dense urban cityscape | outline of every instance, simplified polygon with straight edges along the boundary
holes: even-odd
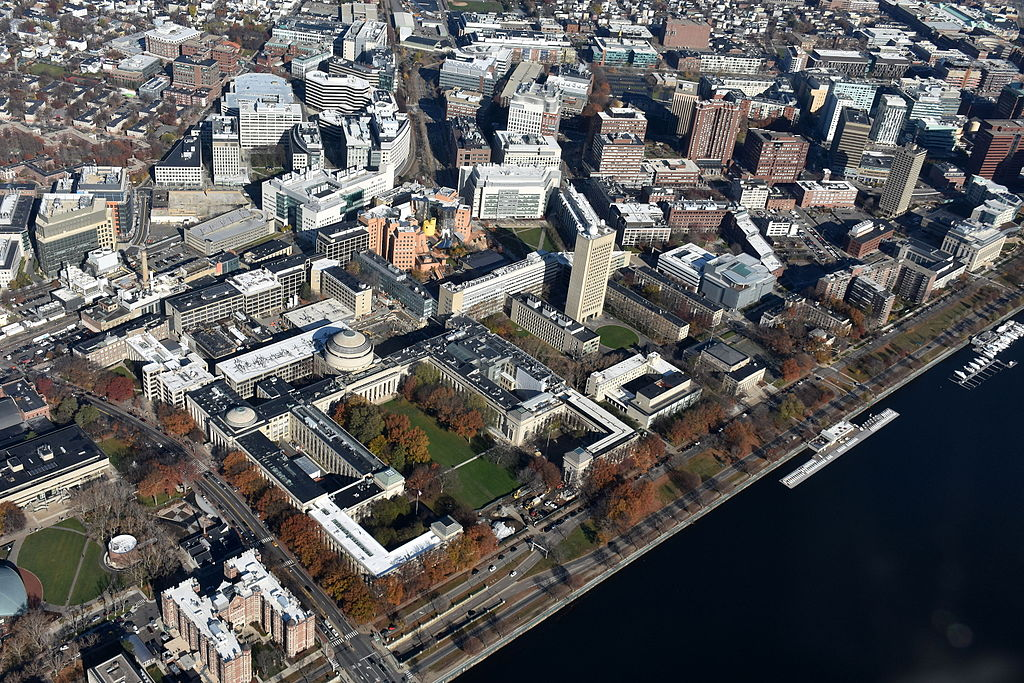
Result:
[[[891,0],[744,2],[500,0],[316,0],[3,2],[0,6],[0,674],[9,682],[172,683],[451,681],[510,643],[764,477],[792,489],[900,416],[871,407],[972,343],[978,356],[950,377],[961,392],[1017,365],[996,357],[1023,335],[1024,260],[1017,218],[1024,207],[1024,50],[1017,5]]]

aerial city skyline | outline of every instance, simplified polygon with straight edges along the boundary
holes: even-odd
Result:
[[[975,557],[1011,570],[1021,564],[968,532],[1000,499],[966,501],[993,482],[964,485],[956,527],[934,553],[952,553],[945,597],[926,594],[931,569],[860,574],[858,566],[902,567],[930,549],[885,552],[896,529],[863,524],[874,545],[844,548],[845,571],[814,605],[783,580],[745,607],[725,597],[719,610],[658,585],[620,615],[652,634],[621,641],[636,669],[587,651],[612,624],[594,624],[594,601],[623,602],[621,583],[681,564],[686,591],[721,592],[719,561],[758,568],[771,553],[752,537],[722,552],[699,531],[710,525],[719,541],[748,535],[728,509],[801,542],[779,562],[793,580],[839,550],[790,519],[828,518],[852,537],[865,488],[864,464],[882,451],[940,490],[955,452],[918,465],[914,432],[954,429],[953,409],[966,415],[1015,383],[1024,277],[1018,218],[1024,202],[1024,80],[1018,8],[981,1],[959,6],[922,0],[834,0],[814,3],[596,2],[481,0],[110,2],[57,0],[4,5],[0,52],[0,668],[11,681],[114,683],[296,681],[366,683],[552,677],[606,681],[680,670],[660,635],[682,617],[681,641],[699,642],[694,624],[773,631],[772,611],[824,624],[838,611],[852,612],[848,625],[811,636],[864,651],[855,665],[829,643],[813,662],[774,636],[762,670],[715,671],[722,680],[861,680],[964,675],[991,653],[1017,662],[1016,629],[971,601],[962,586],[987,581],[967,566]],[[710,645],[684,653],[701,680],[725,654]],[[910,520],[933,504],[914,493],[888,514]],[[927,642],[927,655],[893,665],[893,653]],[[863,614],[844,605],[848,583],[864,590]],[[885,646],[856,635],[873,628],[893,634]],[[875,603],[888,590],[909,596],[889,609]],[[929,522],[917,521],[915,539],[931,539]],[[934,625],[929,635],[912,634],[914,619]]]

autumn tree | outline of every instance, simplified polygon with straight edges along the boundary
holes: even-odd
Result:
[[[27,521],[24,513],[20,507],[10,501],[0,502],[0,531],[5,534],[15,533],[24,529]]]
[[[135,388],[133,380],[127,377],[117,375],[109,380],[103,390],[103,394],[112,401],[122,402],[131,398],[134,396]]]
[[[636,445],[631,456],[634,467],[641,472],[645,472],[651,469],[665,454],[665,445],[661,438],[655,434],[650,433],[639,440]]]
[[[174,494],[182,482],[177,470],[166,465],[158,463],[152,467],[151,472],[138,484],[138,492],[140,496],[153,499],[155,503],[158,496],[170,496]]]
[[[194,420],[188,412],[165,403],[160,403],[157,409],[157,415],[161,428],[167,433],[173,436],[182,437],[198,428]]]

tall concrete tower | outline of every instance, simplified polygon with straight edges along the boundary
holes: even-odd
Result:
[[[583,322],[602,314],[608,281],[610,277],[611,256],[615,245],[615,231],[603,224],[591,226],[577,235],[568,289],[565,311],[566,315],[578,321]]]
[[[875,111],[875,116],[869,138],[874,142],[881,145],[896,145],[905,123],[908,109],[907,104],[903,97],[891,94],[882,94]]]
[[[880,210],[889,215],[896,216],[905,213],[909,207],[913,192],[926,157],[926,150],[912,145],[908,145],[897,150],[887,180],[883,187],[879,203]]]

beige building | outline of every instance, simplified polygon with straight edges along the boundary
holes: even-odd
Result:
[[[615,231],[608,227],[592,225],[588,230],[579,232],[576,239],[565,309],[566,315],[575,320],[583,322],[603,314],[606,289],[611,273],[612,254],[615,244]]]
[[[46,509],[51,502],[65,499],[71,491],[84,483],[103,476],[109,469],[109,460],[88,435],[76,425],[71,425],[19,443],[0,451],[0,459],[3,463],[0,484],[0,501],[9,501],[19,506],[34,510]]]
[[[902,215],[908,210],[916,184],[925,160],[927,153],[926,149],[913,146],[900,147],[896,152],[888,177],[883,187],[879,201],[879,209],[886,214],[894,216]]]
[[[510,308],[509,316],[512,321],[535,336],[543,340],[561,352],[577,357],[598,351],[600,347],[600,339],[598,335],[534,295],[521,293],[516,293],[509,296]]]

